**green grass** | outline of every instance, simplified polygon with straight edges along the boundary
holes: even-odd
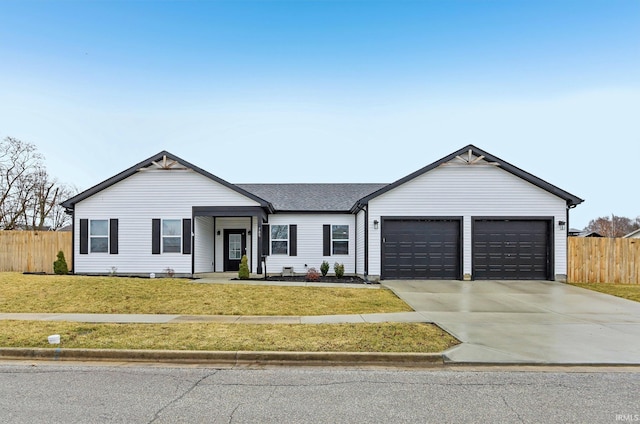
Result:
[[[216,324],[212,323],[154,324],[93,324],[62,322],[23,321],[0,321],[0,347],[51,347],[74,348],[188,350],[233,351],[364,352],[414,352],[423,353],[440,352],[457,344],[457,340],[435,325],[410,323],[350,324],[291,325],[277,324]],[[47,336],[52,334],[61,334],[61,345],[48,345]]]
[[[311,287],[293,287],[223,284],[199,284],[187,279],[151,279],[108,277],[35,275],[25,275],[17,273],[0,273],[0,312],[33,313],[114,313],[209,315],[285,315],[289,316],[308,315],[381,313],[411,311],[412,309],[388,290]]]
[[[570,283],[574,286],[596,291],[639,302],[640,302],[640,285],[634,284],[621,284],[599,283]]]

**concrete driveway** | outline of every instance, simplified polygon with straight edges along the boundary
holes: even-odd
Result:
[[[640,364],[640,303],[555,282],[543,281],[386,281],[382,282],[424,317],[426,321],[434,322],[464,343],[445,352],[448,361],[461,363],[531,363],[554,364]]]

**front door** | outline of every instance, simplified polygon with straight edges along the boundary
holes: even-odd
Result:
[[[229,229],[224,231],[224,271],[238,271],[241,259],[244,254],[246,254],[246,230],[242,229]]]

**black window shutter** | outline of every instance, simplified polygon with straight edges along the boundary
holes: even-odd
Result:
[[[297,256],[297,225],[289,225],[289,255],[292,256]]]
[[[323,225],[323,256],[331,256],[331,226],[329,225]]]
[[[267,257],[270,253],[270,229],[269,225],[263,225],[262,228],[262,254]]]
[[[88,238],[88,219],[80,219],[80,254],[88,254],[88,247],[89,243]]]
[[[160,254],[160,238],[161,220],[159,219],[152,219],[152,254]]]
[[[182,242],[182,254],[191,254],[191,219],[182,219],[182,233],[183,237]]]
[[[118,219],[110,219],[109,226],[109,254],[118,254]]]

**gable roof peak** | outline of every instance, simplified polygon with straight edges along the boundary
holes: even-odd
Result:
[[[75,204],[137,173],[142,169],[151,166],[156,166],[160,169],[174,169],[167,160],[181,164],[184,168],[179,169],[188,169],[200,174],[247,197],[259,203],[263,207],[267,207],[270,211],[273,208],[271,204],[263,199],[200,168],[165,150],[162,151],[136,164],[114,176],[101,182],[69,199],[60,204],[69,211],[73,209]]]
[[[549,183],[511,164],[472,144],[470,144],[394,182],[359,200],[356,205],[365,205],[368,201],[393,189],[430,171],[459,157],[462,161],[470,165],[480,163],[480,157],[490,165],[498,166],[504,170],[565,200],[568,207],[572,208],[583,202],[584,200]],[[476,158],[472,159],[469,155],[466,160],[462,155],[472,153]]]

